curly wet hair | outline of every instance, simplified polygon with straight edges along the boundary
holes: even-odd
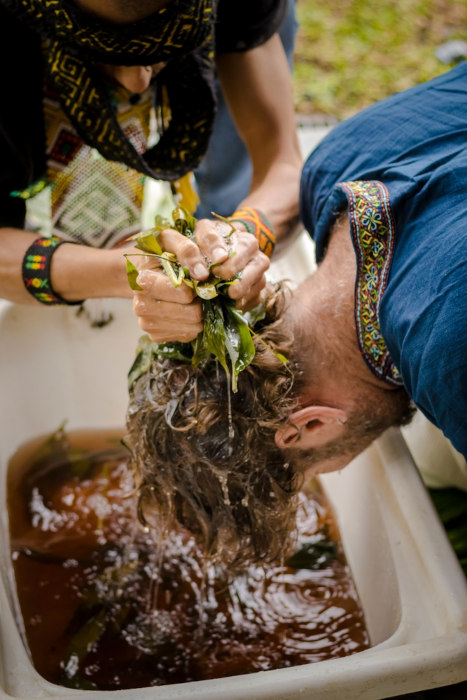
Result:
[[[229,381],[221,367],[214,361],[203,369],[193,368],[190,364],[155,355],[148,369],[132,385],[127,416],[127,442],[132,452],[139,495],[139,516],[143,523],[156,528],[160,537],[180,526],[194,534],[207,555],[213,560],[234,569],[253,561],[266,563],[286,555],[293,543],[297,498],[302,483],[301,476],[294,471],[274,442],[274,431],[286,421],[295,402],[293,395],[293,371],[277,355],[291,357],[292,337],[281,315],[288,296],[288,288],[280,283],[273,287],[267,300],[265,318],[255,328],[256,353],[251,365],[239,374],[237,393],[231,393]]]

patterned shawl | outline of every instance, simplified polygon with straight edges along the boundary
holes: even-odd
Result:
[[[65,113],[81,138],[100,152],[106,159],[123,163],[140,172],[157,179],[175,180],[196,167],[204,154],[210,137],[216,106],[213,82],[214,64],[214,25],[217,0],[174,0],[165,7],[146,18],[126,25],[116,25],[83,13],[70,0],[0,0],[7,9],[51,42],[47,56],[47,72]],[[156,93],[160,109],[164,99],[164,117],[167,123],[156,145],[140,155],[125,136],[119,124],[103,77],[96,65],[98,62],[117,65],[149,65],[161,62],[168,62],[157,77]]]

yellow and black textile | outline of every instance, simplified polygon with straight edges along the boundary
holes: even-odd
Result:
[[[115,25],[82,12],[71,2],[64,0],[2,0],[2,4],[19,19],[51,42],[47,57],[47,72],[65,113],[81,138],[100,152],[106,159],[123,163],[136,170],[157,179],[174,180],[197,167],[206,150],[215,113],[214,70],[214,28],[217,0],[175,0],[145,19],[125,25]],[[167,64],[157,77],[156,94],[159,106],[164,95],[164,112],[167,122],[157,144],[141,155],[125,136],[118,122],[104,79],[98,68],[97,63],[120,65],[149,65],[162,62]]]

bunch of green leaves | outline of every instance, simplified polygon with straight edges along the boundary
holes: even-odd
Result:
[[[204,320],[203,329],[192,343],[152,343],[147,336],[141,339],[136,358],[129,374],[129,386],[148,369],[153,355],[161,355],[188,362],[197,367],[203,367],[215,357],[231,380],[232,391],[236,392],[239,373],[249,365],[254,358],[255,350],[250,325],[263,316],[264,312],[259,308],[249,313],[243,313],[235,308],[235,302],[228,297],[228,287],[236,282],[237,277],[226,281],[216,276],[215,269],[218,264],[208,264],[210,274],[206,281],[201,282],[191,278],[189,270],[178,262],[175,255],[163,249],[158,239],[161,232],[168,228],[174,229],[186,237],[193,239],[196,219],[180,206],[172,211],[172,221],[157,216],[154,228],[138,233],[133,239],[137,248],[145,255],[157,257],[163,270],[175,287],[185,284],[194,290],[201,300]],[[138,270],[127,255],[127,271],[129,283],[133,291],[141,288],[137,285]],[[227,240],[234,230],[233,226],[226,236]]]

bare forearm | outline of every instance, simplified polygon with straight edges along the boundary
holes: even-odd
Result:
[[[275,35],[265,44],[244,54],[225,54],[218,57],[218,68],[225,96],[237,125],[238,130],[249,151],[253,168],[252,180],[249,195],[239,206],[250,206],[260,209],[273,224],[278,240],[276,254],[286,247],[299,231],[299,184],[302,161],[295,122],[292,88],[289,69],[279,37]]]
[[[56,249],[53,255],[50,270],[51,283],[55,292],[68,301],[76,301],[88,298],[115,297],[124,297],[131,298],[132,294],[127,281],[124,249],[110,250],[97,249],[81,245],[64,243]],[[38,236],[34,233],[17,229],[3,228],[0,232],[0,297],[21,304],[39,304],[27,291],[22,279],[22,263],[26,251]]]
[[[278,163],[269,172],[267,178],[256,187],[252,187],[248,195],[239,206],[247,206],[257,208],[267,216],[276,234],[276,243],[274,258],[278,257],[283,254],[294,239],[303,230],[299,218],[299,208],[298,204],[300,169],[287,163]]]

